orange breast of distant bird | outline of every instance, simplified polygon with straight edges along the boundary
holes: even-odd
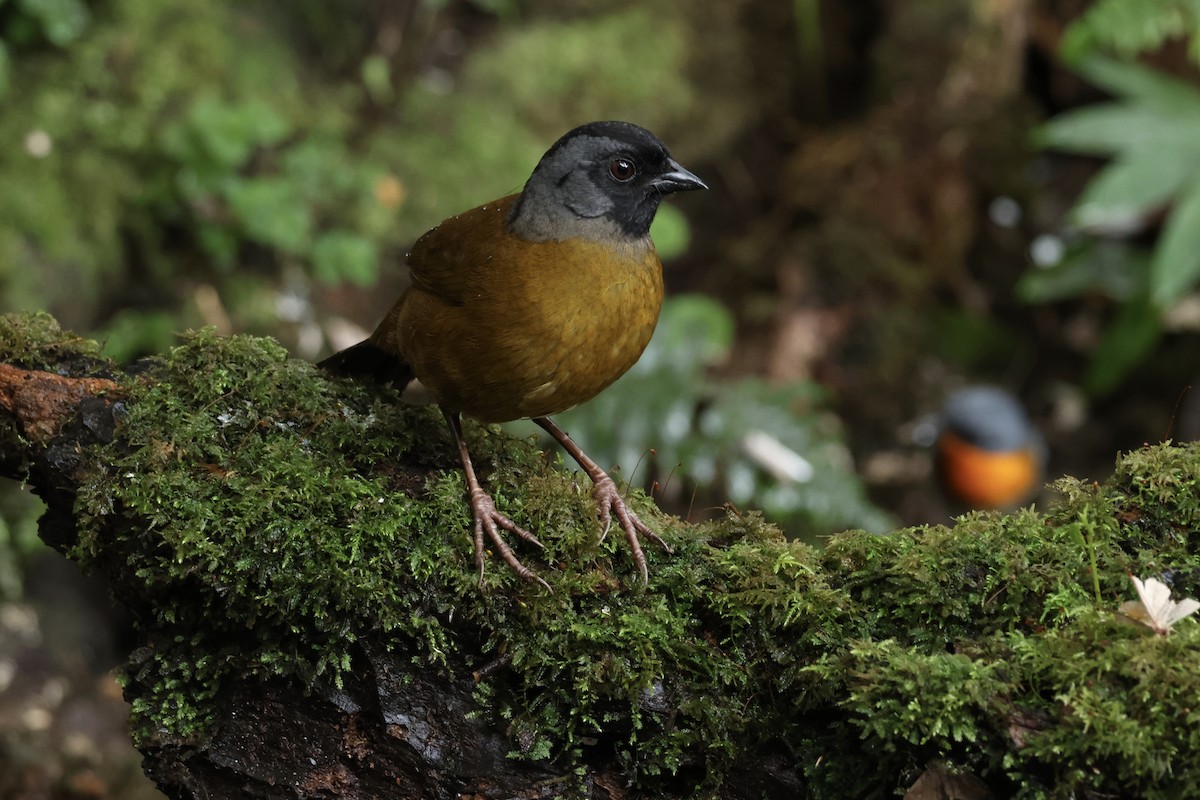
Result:
[[[991,452],[975,446],[946,430],[938,440],[938,454],[942,479],[949,491],[965,504],[975,508],[1007,508],[1022,502],[1032,494],[1040,471],[1038,455],[1032,448],[1001,452]]]

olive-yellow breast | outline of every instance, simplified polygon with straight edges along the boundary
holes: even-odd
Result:
[[[547,416],[564,411],[595,396],[636,363],[653,333],[663,296],[661,265],[650,239],[635,240],[618,248],[592,240],[532,243],[507,235],[506,223],[518,194],[448,219],[416,243],[409,259],[414,281],[372,338],[380,348],[400,352],[442,408],[488,422]],[[505,269],[502,265],[519,263],[522,269]]]

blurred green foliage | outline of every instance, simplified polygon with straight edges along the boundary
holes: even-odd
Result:
[[[849,527],[881,532],[894,522],[868,501],[853,468],[840,422],[828,407],[823,390],[813,382],[773,384],[759,379],[718,379],[710,371],[727,358],[734,336],[734,322],[729,312],[714,300],[698,295],[680,295],[666,300],[655,334],[642,358],[629,372],[584,407],[558,415],[557,419],[601,465],[618,464],[626,469],[628,480],[642,482],[648,472],[662,485],[660,489],[686,504],[693,488],[706,497],[726,498],[739,505],[762,510],[791,536],[811,540]],[[532,432],[532,426],[522,422],[513,428]],[[706,516],[702,509],[694,509],[697,516]]]
[[[533,19],[507,29],[469,53],[455,76],[431,72],[408,88],[401,99],[402,115],[409,123],[404,131],[376,142],[398,173],[414,180],[406,215],[398,220],[402,238],[411,241],[443,218],[499,196],[518,191],[549,144],[569,128],[600,116],[638,122],[661,134],[685,114],[695,99],[686,79],[685,18],[665,18],[644,4],[576,18]]]
[[[114,359],[123,360],[169,347],[171,328],[160,323],[164,315],[176,318],[175,331],[216,321],[234,329],[280,334],[281,321],[315,323],[321,315],[305,302],[315,284],[373,286],[415,238],[442,218],[519,188],[547,145],[567,128],[597,116],[633,119],[661,132],[695,104],[686,74],[688,20],[633,3],[573,15],[538,13],[535,5],[510,2],[438,3],[412,0],[383,7],[361,0],[340,4],[335,14],[318,2],[187,0],[167,5],[143,0],[18,0],[0,4],[0,142],[0,175],[22,190],[0,196],[0,310],[49,308],[73,328],[99,331]],[[668,215],[660,231],[666,253],[686,246],[686,227]],[[199,287],[210,287],[218,308],[193,296]],[[458,25],[470,19],[474,38],[468,48]],[[302,300],[283,313],[275,296]],[[506,25],[522,10],[521,25]]]
[[[1200,4],[1194,0],[1102,0],[1081,16],[1064,35],[1061,52],[1068,65],[1091,83],[1112,94],[1114,100],[1062,113],[1036,132],[1040,145],[1060,151],[1112,159],[1086,187],[1067,218],[1074,229],[1097,235],[1083,240],[1057,265],[1025,275],[1018,291],[1030,302],[1045,302],[1085,293],[1099,293],[1117,302],[1120,307],[1097,347],[1084,386],[1097,395],[1113,389],[1157,344],[1162,330],[1162,314],[1189,294],[1200,281],[1200,136],[1200,87],[1134,62],[1139,54],[1178,37],[1186,41],[1191,58],[1200,64]],[[1148,256],[1128,240],[1143,231],[1149,219],[1165,208],[1168,212],[1159,237]]]
[[[78,0],[14,0],[16,13],[6,21],[5,38],[18,48],[43,40],[57,47],[65,47],[78,38],[87,26],[90,16],[87,6]]]
[[[21,597],[24,571],[29,557],[43,547],[37,535],[37,521],[44,509],[44,504],[27,491],[0,491],[0,600],[12,600]]]
[[[1062,44],[1063,54],[1071,61],[1099,49],[1109,49],[1126,59],[1132,59],[1142,52],[1154,49],[1173,39],[1186,40],[1190,57],[1200,65],[1200,38],[1193,36],[1200,22],[1200,2],[1196,0],[1097,0],[1065,32]]]
[[[1040,137],[1045,145],[1072,152],[1113,157],[1111,163],[1090,183],[1070,213],[1072,222],[1081,227],[1135,228],[1140,219],[1172,202],[1174,206],[1146,274],[1145,289],[1154,303],[1162,308],[1176,301],[1200,280],[1200,138],[1195,134],[1200,124],[1200,89],[1148,68],[1093,56],[1077,63],[1074,69],[1095,84],[1115,94],[1117,101],[1083,108],[1061,116],[1041,128]]]
[[[385,241],[394,211],[376,197],[375,188],[386,167],[345,145],[355,129],[353,110],[359,99],[351,87],[300,82],[302,53],[284,48],[279,38],[262,34],[270,4],[240,5],[193,0],[168,5],[136,0],[96,3],[90,16],[75,2],[18,3],[0,19],[10,78],[0,114],[0,140],[24,144],[0,150],[0,171],[23,190],[0,197],[0,289],[8,308],[51,307],[79,326],[107,325],[115,314],[176,314],[179,328],[202,321],[186,304],[189,287],[212,282],[240,322],[261,328],[270,321],[241,317],[240,300],[295,265],[321,280],[369,283],[376,277],[379,242]],[[121,334],[138,326],[114,325],[108,336],[118,358],[137,354]],[[149,325],[164,336],[156,341],[140,332],[139,350],[153,351],[169,345],[168,330]],[[240,286],[221,277],[250,268],[260,280]]]

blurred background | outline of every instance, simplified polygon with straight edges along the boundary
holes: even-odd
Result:
[[[407,284],[402,255],[417,236],[447,216],[519,189],[546,147],[572,126],[596,119],[625,119],[652,129],[712,190],[671,199],[654,225],[670,295],[654,341],[637,368],[597,399],[559,419],[600,461],[652,492],[667,510],[698,521],[733,506],[762,509],[790,535],[816,543],[835,530],[944,522],[973,503],[941,492],[936,478],[943,403],[967,386],[1000,386],[1024,413],[1043,476],[997,506],[1037,501],[1041,484],[1064,473],[1103,480],[1117,452],[1155,440],[1196,438],[1200,409],[1189,389],[1200,358],[1200,8],[1194,0],[860,0],[724,0],[597,2],[593,0],[0,0],[0,311],[49,310],[65,327],[100,339],[118,363],[169,349],[176,332],[199,326],[278,337],[297,358],[313,360],[364,337]],[[37,499],[15,484],[0,490],[0,798],[156,798],[125,738],[123,701],[109,671],[123,656],[104,594],[36,541]]]

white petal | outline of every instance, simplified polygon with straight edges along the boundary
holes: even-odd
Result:
[[[1153,577],[1142,580],[1134,576],[1130,575],[1148,619],[1142,621],[1161,634],[1166,634],[1175,623],[1195,613],[1200,609],[1200,601],[1189,598],[1176,602],[1171,600],[1169,587],[1161,581]]]
[[[1187,598],[1173,604],[1165,623],[1168,627],[1172,626],[1177,622],[1195,613],[1200,609],[1200,601],[1191,598]]]

